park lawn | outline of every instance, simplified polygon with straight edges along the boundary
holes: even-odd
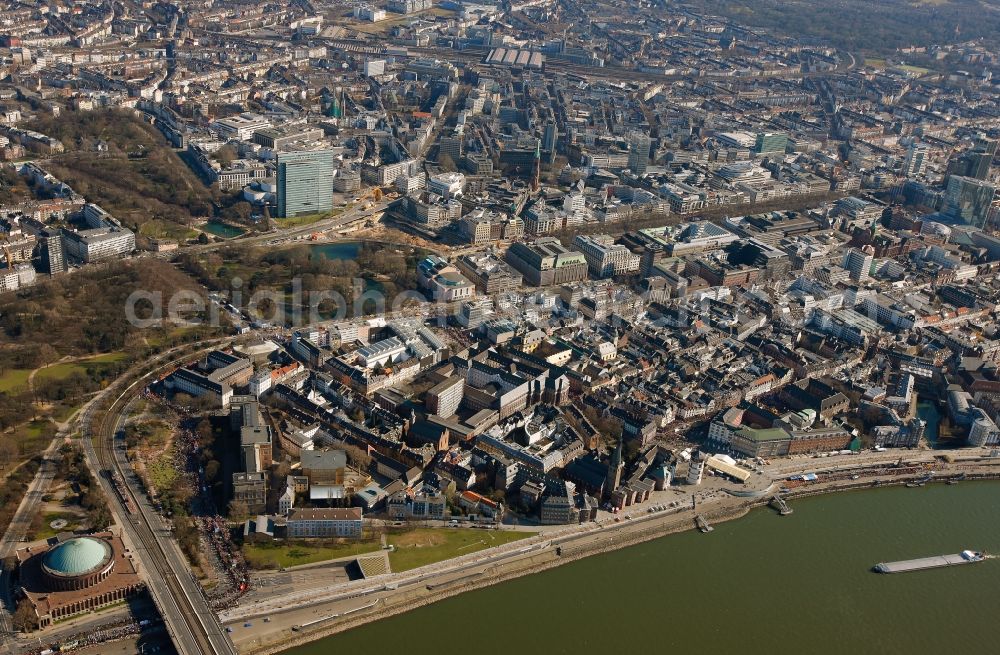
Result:
[[[142,445],[147,448],[154,447],[163,447],[170,439],[172,431],[172,427],[166,423],[160,420],[154,420],[146,423],[152,427],[151,433],[143,439]]]
[[[282,229],[311,225],[320,221],[337,215],[340,211],[333,211],[331,212],[308,214],[285,218],[279,218],[273,219],[279,228]]]
[[[153,459],[145,464],[148,478],[154,488],[161,493],[169,489],[180,473],[172,461],[172,454],[173,448],[171,447],[163,451]]]
[[[347,558],[379,550],[381,546],[378,541],[358,541],[358,542],[327,546],[323,545],[283,544],[273,543],[244,544],[243,549],[244,556],[251,567],[256,569],[275,568],[284,568],[336,559]]]
[[[0,438],[11,441],[16,445],[17,455],[0,470],[4,475],[25,460],[30,459],[43,452],[48,445],[55,432],[55,427],[46,420],[39,419],[18,425],[11,434],[4,435]],[[5,527],[0,523],[0,531]]]
[[[61,404],[55,406],[52,410],[51,415],[53,419],[58,422],[65,422],[78,410],[83,406],[83,402],[76,404],[67,405]]]
[[[31,369],[11,369],[4,372],[0,379],[0,392],[9,393],[15,393],[27,390],[28,386],[28,378],[31,372]]]
[[[140,234],[147,237],[157,239],[168,239],[178,241],[182,241],[197,238],[199,231],[184,225],[160,219],[153,219],[141,224],[139,231]]]
[[[62,380],[77,372],[86,375],[87,368],[104,364],[116,363],[126,358],[126,353],[118,351],[98,355],[76,361],[59,363],[39,370],[35,377],[40,381]]]
[[[533,532],[448,528],[423,528],[388,536],[388,543],[395,547],[389,554],[390,564],[393,572],[405,571],[533,536]]]
[[[33,523],[31,533],[31,539],[35,540],[48,539],[62,532],[72,532],[78,529],[81,523],[81,517],[76,514],[64,512],[50,512],[43,515],[40,520]],[[66,526],[58,530],[51,528],[50,523],[58,519],[65,519],[68,523]]]
[[[174,326],[167,329],[147,330],[154,333],[145,337],[146,344],[152,347],[168,348],[178,344],[178,340],[188,331],[195,328],[191,326]]]
[[[901,70],[919,75],[924,75],[930,72],[930,69],[925,68],[917,66],[907,65],[900,65],[896,67]]]
[[[23,438],[30,439],[37,439],[42,437],[46,434],[46,429],[51,427],[51,424],[45,420],[34,420],[18,427],[15,433]]]

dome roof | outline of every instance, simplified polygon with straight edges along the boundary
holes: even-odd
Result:
[[[78,576],[99,568],[110,560],[112,554],[110,546],[104,541],[90,537],[78,537],[66,541],[56,546],[44,555],[43,564],[51,574],[66,576]]]

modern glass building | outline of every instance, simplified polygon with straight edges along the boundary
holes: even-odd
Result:
[[[753,150],[757,155],[772,154],[781,154],[785,153],[788,141],[788,136],[784,133],[757,133],[755,139],[755,144]]]
[[[985,181],[967,177],[952,175],[948,181],[945,197],[945,212],[949,215],[966,223],[984,229],[990,215],[991,206],[996,195],[996,187]]]
[[[629,151],[628,160],[628,167],[635,175],[644,175],[647,170],[652,140],[649,136],[640,132],[634,132],[629,135],[628,140]]]
[[[277,217],[283,217],[327,212],[332,210],[333,152],[328,150],[277,153]]]

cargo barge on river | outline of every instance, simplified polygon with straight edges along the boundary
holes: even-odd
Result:
[[[965,550],[960,553],[921,558],[894,562],[880,563],[873,567],[874,572],[887,574],[909,572],[957,565],[983,562],[988,556],[980,552],[969,550]]]

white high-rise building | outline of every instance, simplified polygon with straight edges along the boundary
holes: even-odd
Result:
[[[913,143],[909,147],[902,171],[903,176],[910,178],[917,177],[923,174],[926,169],[929,149],[926,145],[918,143]]]
[[[856,282],[861,282],[868,279],[873,261],[873,252],[870,246],[865,246],[861,249],[851,248],[845,253],[842,264],[842,268],[846,269],[849,273],[850,279]]]
[[[370,59],[365,61],[364,66],[364,75],[370,77],[384,74],[385,70],[385,60],[379,59]]]

